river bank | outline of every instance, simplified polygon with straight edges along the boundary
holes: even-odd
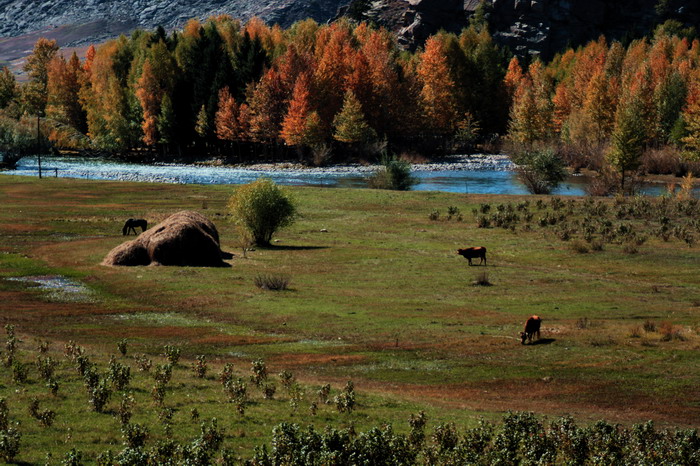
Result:
[[[514,169],[515,165],[506,154],[466,154],[462,155],[449,155],[433,161],[422,163],[411,163],[412,172],[459,171],[463,170],[470,171],[510,171]],[[215,161],[195,164],[201,166],[213,166],[254,171],[275,171],[279,170],[298,171],[309,173],[342,173],[369,174],[379,169],[382,165],[376,164],[342,164],[314,167],[298,163],[286,162],[228,165]]]

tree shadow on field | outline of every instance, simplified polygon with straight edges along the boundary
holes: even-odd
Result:
[[[541,338],[530,343],[530,345],[545,345],[550,344],[556,341],[556,339],[550,338]]]
[[[281,245],[271,245],[269,246],[259,246],[256,248],[262,250],[277,251],[275,250],[282,251],[287,250],[291,251],[300,250],[298,251],[307,250],[315,250],[328,249],[328,246],[303,246]]]

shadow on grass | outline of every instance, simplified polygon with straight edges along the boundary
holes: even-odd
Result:
[[[531,342],[530,345],[545,345],[550,344],[556,341],[556,339],[550,338],[541,338],[541,339]]]
[[[278,251],[283,251],[288,250],[286,251],[305,250],[314,250],[329,249],[325,246],[308,246],[274,245],[269,246],[259,246],[256,248],[261,250]]]

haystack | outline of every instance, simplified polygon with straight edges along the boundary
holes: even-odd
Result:
[[[201,214],[191,211],[181,211],[169,217],[159,224],[144,232],[134,240],[126,242],[112,250],[103,261],[103,265],[137,266],[144,265],[208,266],[225,266],[220,247],[218,231],[213,223]]]

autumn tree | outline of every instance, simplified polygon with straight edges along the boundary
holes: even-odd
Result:
[[[601,142],[609,137],[612,132],[615,121],[615,114],[617,105],[616,96],[618,89],[607,78],[603,70],[599,69],[591,78],[587,89],[586,90],[582,109],[584,114],[589,120],[594,131],[589,137],[597,142]]]
[[[82,132],[86,131],[85,113],[79,101],[79,95],[83,79],[83,68],[77,55],[73,53],[70,60],[66,62],[63,56],[54,57],[49,64],[48,69],[47,100],[46,115],[71,126]]]
[[[288,101],[288,95],[278,72],[273,67],[264,75],[262,79],[255,87],[249,100],[251,115],[251,132],[256,140],[262,142],[272,142],[276,140],[280,133]]]
[[[426,42],[425,50],[422,55],[420,64],[417,71],[422,83],[421,97],[422,101],[422,107],[427,122],[433,130],[439,133],[448,134],[455,130],[457,122],[457,103],[455,99],[455,84],[452,80],[450,71],[441,41],[437,37],[432,37]]]
[[[36,114],[43,115],[47,104],[48,90],[48,68],[51,61],[56,55],[59,49],[55,40],[51,40],[44,38],[40,38],[35,44],[32,54],[28,57],[23,69],[27,74],[29,80],[24,89],[24,98],[25,104],[30,112]]]
[[[350,34],[346,26],[341,24],[333,24],[328,27],[328,42],[325,44],[321,34],[317,37],[316,52],[318,58],[317,65],[312,76],[313,84],[314,105],[318,110],[322,120],[329,123],[333,121],[333,117],[341,108],[346,87],[346,77],[349,73],[350,69],[347,59],[352,56],[351,39]]]
[[[6,108],[16,97],[18,93],[16,80],[13,73],[11,73],[8,67],[3,67],[0,70],[0,109]]]
[[[215,116],[215,131],[218,138],[227,141],[235,141],[239,136],[240,129],[238,122],[238,106],[228,87],[224,87],[219,93],[219,98],[218,109]]]
[[[552,135],[554,128],[553,120],[554,108],[551,98],[552,86],[551,78],[547,73],[540,62],[535,62],[530,67],[526,76],[521,81],[514,95],[510,113],[509,134],[513,140],[528,145],[534,142],[547,140]]]
[[[132,44],[123,36],[118,39],[106,42],[97,49],[87,81],[80,91],[80,99],[87,116],[88,134],[94,146],[104,150],[123,151],[139,146],[143,134],[140,127],[141,109],[128,83],[133,57]]]
[[[311,111],[309,79],[308,75],[302,74],[296,82],[287,113],[282,124],[281,137],[287,145],[296,146],[304,143],[304,137],[306,133],[306,124],[309,112]]]
[[[686,134],[681,141],[684,146],[684,153],[685,157],[691,160],[696,161],[700,160],[700,80],[697,75],[687,97],[687,102],[682,114]]]

